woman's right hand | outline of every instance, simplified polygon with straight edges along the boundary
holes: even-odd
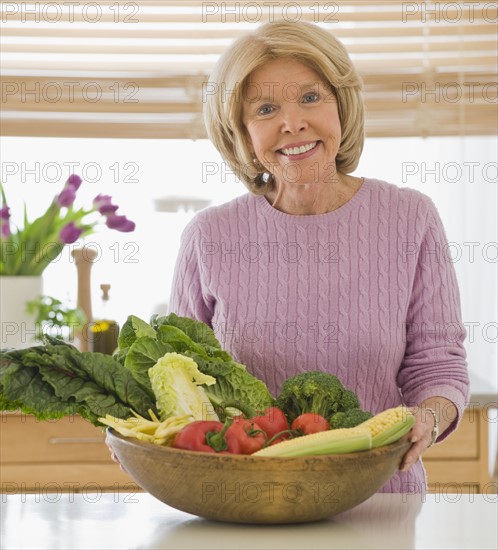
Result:
[[[119,464],[120,468],[123,472],[127,473],[125,468],[124,467],[120,462],[115,453],[107,436],[106,437],[105,442],[108,448],[111,455],[111,459],[118,464]]]

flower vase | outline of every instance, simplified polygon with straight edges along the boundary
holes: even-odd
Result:
[[[43,283],[42,276],[2,276],[0,278],[0,312],[1,334],[0,349],[7,349],[12,348],[17,349],[26,348],[40,343],[36,337],[35,315],[31,315],[26,312],[26,306],[27,302],[39,298],[42,294]]]

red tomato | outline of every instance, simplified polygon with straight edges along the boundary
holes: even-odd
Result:
[[[270,440],[276,435],[281,432],[284,432],[290,428],[286,417],[282,410],[277,407],[269,407],[261,415],[251,418],[251,421],[256,422],[258,425],[267,435],[268,440]],[[288,433],[284,433],[273,441],[272,444],[282,441],[290,436]]]
[[[246,419],[242,416],[233,417],[233,421],[226,433],[227,437],[234,437],[237,441],[240,448],[238,452],[241,454],[251,454],[263,448],[265,444],[266,440],[265,434],[260,426],[251,420]]]
[[[328,421],[322,416],[318,414],[314,413],[304,413],[296,418],[292,423],[291,429],[300,431],[303,435],[307,435],[323,431],[329,430],[330,428]]]

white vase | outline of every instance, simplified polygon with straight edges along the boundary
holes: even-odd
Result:
[[[34,316],[29,315],[26,311],[26,306],[27,302],[35,299],[42,295],[43,282],[42,281],[42,276],[0,276],[0,316],[1,332],[0,349],[14,348],[17,349],[29,347],[40,343],[36,338],[36,330]]]

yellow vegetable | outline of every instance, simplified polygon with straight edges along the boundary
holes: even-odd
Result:
[[[329,454],[341,454],[367,450],[371,449],[371,439],[370,430],[364,429],[356,427],[324,431],[291,439],[272,445],[254,453],[254,456],[271,457],[290,457],[309,456]]]
[[[161,422],[150,409],[148,412],[153,420],[149,420],[142,417],[133,411],[131,411],[134,416],[127,419],[121,419],[108,415],[98,419],[101,423],[111,427],[125,437],[134,437],[140,440],[160,445],[170,445],[176,435],[184,426],[193,421],[193,417],[189,415],[177,416],[170,417]]]
[[[372,447],[375,448],[393,443],[409,432],[415,423],[415,418],[409,409],[403,406],[388,409],[378,414],[359,425],[358,428],[367,428],[371,431],[372,441]]]

